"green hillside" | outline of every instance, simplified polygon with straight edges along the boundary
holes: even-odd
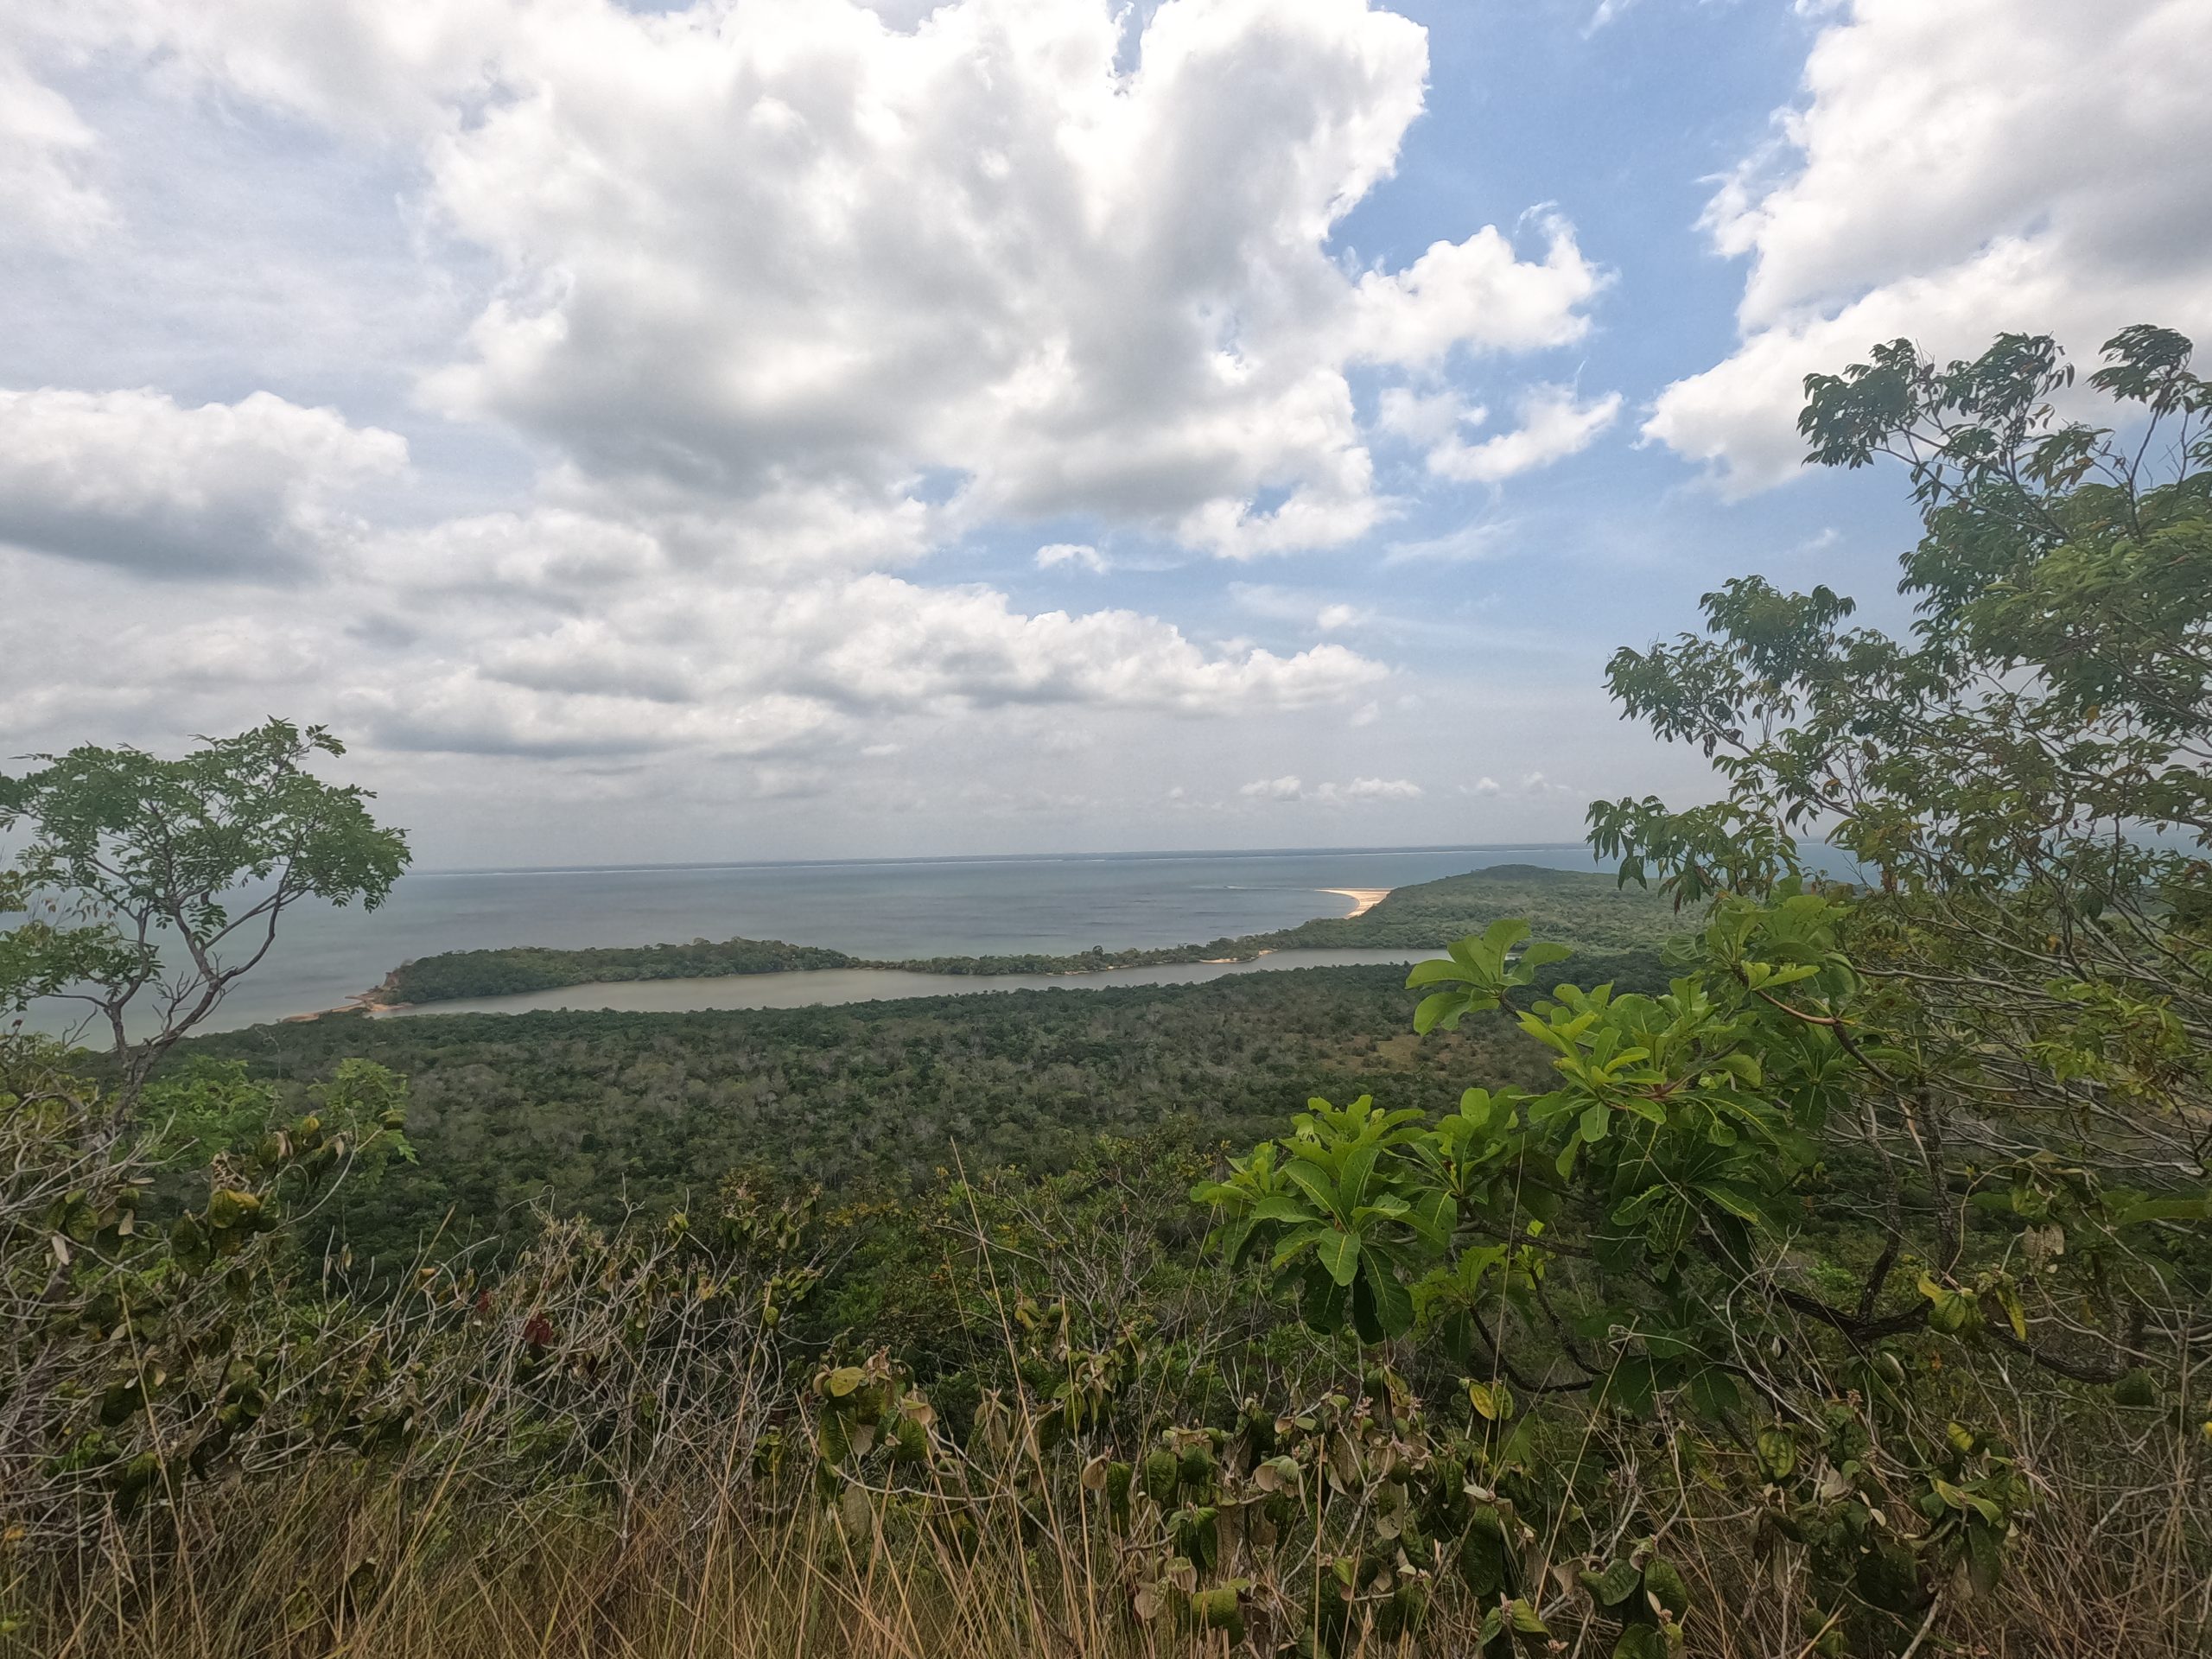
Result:
[[[1317,919],[1263,938],[1266,948],[1437,947],[1479,931],[1504,916],[1528,919],[1535,935],[1599,950],[1647,948],[1663,939],[1672,928],[1672,906],[1662,895],[1639,887],[1620,887],[1611,876],[1510,863],[1395,890],[1367,912],[1355,918]]]

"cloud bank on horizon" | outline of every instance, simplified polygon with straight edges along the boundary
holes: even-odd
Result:
[[[1734,567],[1634,545],[1655,519],[1693,546],[1757,535],[1827,547],[1838,499],[1791,507],[1797,383],[1899,333],[1962,353],[2002,326],[2055,328],[2078,352],[2145,318],[2212,336],[2211,29],[2190,0],[1861,1],[1767,22],[1703,165],[1666,151],[1687,210],[1663,247],[1627,232],[1604,150],[1561,125],[1563,189],[1523,190],[1496,137],[1522,51],[1560,36],[1594,65],[1626,35],[1735,29],[1729,8],[1543,8],[1515,35],[1366,0],[955,0],[926,10],[832,0],[727,0],[660,11],[597,0],[0,0],[0,289],[23,323],[0,362],[0,713],[14,751],[93,739],[162,744],[280,711],[333,722],[433,851],[571,857],[615,836],[624,856],[1572,835],[1580,799],[1630,777],[1697,775],[1606,721],[1591,685],[1611,645],[1692,620],[1686,599]],[[1700,325],[1668,311],[1662,257],[1693,271]],[[1586,741],[1541,712],[1572,683]]]

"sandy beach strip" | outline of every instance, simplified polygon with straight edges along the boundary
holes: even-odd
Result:
[[[1363,914],[1389,895],[1392,889],[1385,888],[1333,888],[1322,891],[1348,898],[1353,901],[1353,907],[1344,918],[1349,919]]]

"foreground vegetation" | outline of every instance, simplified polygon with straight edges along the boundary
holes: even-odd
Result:
[[[1402,948],[1432,950],[1508,916],[1526,917],[1552,937],[1603,950],[1655,949],[1669,929],[1673,906],[1643,889],[1624,890],[1603,876],[1515,864],[1395,890],[1367,912],[1356,917],[1317,918],[1293,928],[1179,946],[1072,953],[1019,953],[875,961],[821,948],[745,939],[636,947],[580,948],[516,947],[447,952],[410,961],[394,970],[371,999],[378,1006],[410,1005],[553,989],[586,983],[704,977],[821,969],[893,969],[952,975],[1070,974],[1196,962],[1249,961],[1270,951],[1296,948]]]
[[[17,1037],[0,1058],[0,1643],[67,1655],[1067,1654],[2187,1655],[2212,1639],[2212,397],[2176,335],[2139,328],[2114,340],[2093,384],[2148,429],[2122,442],[2050,414],[2068,373],[2050,341],[2008,336],[1975,363],[1934,365],[1902,342],[1812,390],[1804,427],[1821,461],[1903,456],[1926,517],[1904,574],[1922,620],[1910,645],[1848,626],[1848,601],[1736,582],[1707,600],[1708,633],[1614,659],[1612,689],[1629,710],[1714,756],[1728,793],[1710,806],[1599,803],[1593,834],[1684,912],[1663,985],[1592,982],[1559,945],[1503,920],[1414,969],[1411,1007],[1366,976],[1025,1005],[1030,1034],[940,1007],[569,1023],[571,1128],[772,1108],[741,1056],[824,1079],[802,1135],[673,1199],[709,1139],[657,1170],[645,1205],[594,1223],[547,1208],[500,1249],[434,1225],[403,1268],[347,1242],[419,1157],[408,1096],[497,1089],[504,1024],[319,1027],[276,1084],[218,1048],[176,1053],[219,995],[231,887],[375,903],[404,849],[301,763],[327,739],[276,724],[178,763],[86,748],[0,785],[0,827],[28,836],[0,976],[11,998],[81,985],[103,1011],[156,997],[162,1032],[99,1061]],[[1109,1078],[1014,1122],[1064,1168],[917,1170],[878,1091],[990,1120],[1011,1077]],[[1238,1157],[1198,1144],[1231,1119],[1130,1105],[1128,1094],[1269,1068],[1281,1088],[1348,1072]],[[870,1126],[874,1183],[826,1195],[772,1158],[830,1158],[829,1121]],[[1870,874],[1864,888],[1809,880],[1795,836],[1818,829]],[[1415,1037],[1364,1048],[1367,1013],[1404,1017]],[[1273,1020],[1250,1054],[1207,1030]],[[1060,1111],[1118,1136],[1050,1141]],[[965,1073],[925,1097],[924,1066]]]

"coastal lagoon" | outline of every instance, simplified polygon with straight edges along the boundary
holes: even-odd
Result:
[[[238,984],[206,1030],[236,1028],[333,1008],[379,984],[402,962],[446,951],[524,946],[629,946],[740,937],[831,948],[872,960],[1166,947],[1275,930],[1351,912],[1357,902],[1338,890],[1389,889],[1508,862],[1586,871],[1598,868],[1586,846],[1554,845],[772,863],[410,872],[374,912],[304,902],[289,911],[271,957]],[[54,1003],[33,1008],[34,1026],[59,1032],[73,1010]],[[621,1007],[755,1006],[638,1001]],[[671,997],[695,995],[696,983],[658,988]],[[624,995],[651,996],[656,987],[621,986]],[[986,988],[963,978],[949,989]]]
[[[1025,989],[1067,991],[1202,982],[1235,973],[1373,964],[1406,965],[1435,952],[1380,949],[1293,950],[1278,950],[1248,961],[1164,964],[1073,974],[957,975],[893,969],[840,969],[693,978],[591,983],[496,997],[449,1000],[382,1011],[380,1019],[462,1014],[517,1014],[543,1010],[665,1012],[796,1007],[933,996],[979,995]]]
[[[1502,864],[1595,870],[1589,847],[1555,844],[1529,847],[1386,847],[1311,852],[1230,852],[1014,858],[898,858],[874,862],[739,862],[562,869],[413,869],[374,912],[302,901],[289,912],[270,958],[238,982],[207,1029],[219,1032],[341,1007],[414,957],[518,945],[662,944],[702,938],[753,938],[826,947],[887,963],[921,957],[1154,949],[1269,931],[1357,909],[1341,890],[1401,887]],[[629,999],[590,1007],[772,1007],[760,1002],[687,1002],[700,982],[599,987]],[[1020,976],[995,976],[985,984],[956,976],[901,976],[927,986],[876,996],[1012,988]],[[33,1007],[32,1027],[61,1032],[73,1012],[65,1003]],[[528,1007],[580,1007],[581,986]],[[817,972],[801,1000],[838,1000]],[[1210,963],[1160,969],[1210,979]],[[1120,975],[1114,984],[1147,984]]]

